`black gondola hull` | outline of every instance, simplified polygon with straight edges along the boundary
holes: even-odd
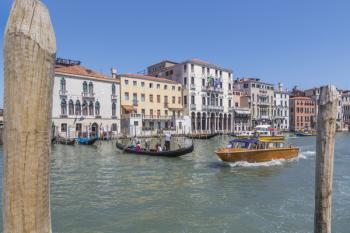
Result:
[[[185,136],[188,138],[195,139],[203,140],[210,139],[218,135],[218,133],[214,133],[212,134],[205,134],[199,135],[201,134],[197,135],[189,135]]]
[[[124,151],[125,153],[129,153],[141,155],[155,156],[168,157],[177,157],[190,153],[194,150],[194,146],[193,144],[190,146],[185,148],[181,148],[177,150],[169,151],[155,152],[157,151],[147,151],[145,150],[137,151],[133,149],[129,148],[129,147],[117,142],[116,145],[116,147],[120,150]]]

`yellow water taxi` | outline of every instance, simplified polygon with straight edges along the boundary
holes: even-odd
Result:
[[[285,139],[284,135],[283,135],[279,132],[273,128],[272,129],[271,125],[259,125],[255,127],[255,133],[257,136],[259,140],[273,141],[276,140],[280,141]]]
[[[283,141],[264,141],[256,139],[234,139],[236,140],[231,140],[227,148],[218,149],[216,152],[217,156],[223,161],[228,162],[232,162],[245,161],[251,163],[264,162],[279,159],[290,159],[298,156],[299,152],[299,148],[294,147],[291,145],[286,146]]]

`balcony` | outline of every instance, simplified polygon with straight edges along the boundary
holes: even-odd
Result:
[[[68,94],[67,90],[60,90],[59,93],[60,96],[63,97],[67,96],[67,92]]]
[[[82,92],[82,97],[84,98],[88,98],[92,99],[95,98],[95,93],[91,92]]]
[[[175,118],[173,116],[169,116],[163,115],[165,116],[157,115],[142,115],[142,119],[145,120],[171,120]]]
[[[112,94],[111,96],[111,100],[117,100],[118,98],[119,97],[115,94]]]
[[[196,109],[196,105],[195,104],[191,104],[190,106],[190,110],[193,111],[197,110]]]
[[[203,105],[202,107],[203,111],[207,111],[220,112],[224,111],[224,107],[223,106],[207,105]]]
[[[203,87],[204,91],[211,92],[220,93],[218,94],[223,94],[223,89],[219,87],[215,87],[210,86],[206,87]]]

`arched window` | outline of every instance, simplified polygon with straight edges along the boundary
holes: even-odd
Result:
[[[79,100],[77,100],[75,106],[75,115],[81,115],[81,105]]]
[[[100,105],[99,101],[96,101],[95,106],[95,114],[96,116],[100,116]]]
[[[89,106],[89,115],[94,115],[94,105],[92,101],[90,101]]]
[[[83,83],[83,92],[86,93],[88,92],[87,82],[85,80]]]
[[[67,115],[67,104],[65,99],[62,99],[61,102],[61,115]]]
[[[69,115],[74,115],[74,104],[72,100],[69,100]]]
[[[83,114],[81,114],[85,116],[88,115],[88,103],[85,101],[84,101],[82,106],[82,110]]]
[[[116,104],[114,101],[112,104],[112,116],[116,116]]]
[[[114,83],[112,85],[112,95],[115,95],[116,93],[116,87]]]
[[[60,83],[60,89],[61,91],[65,91],[66,89],[66,82],[65,78],[61,78]]]
[[[91,81],[89,84],[89,93],[93,93],[93,84]]]

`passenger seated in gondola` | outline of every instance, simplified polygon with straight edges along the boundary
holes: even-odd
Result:
[[[145,140],[145,148],[148,152],[150,149],[150,141],[147,137]]]
[[[156,147],[157,152],[162,152],[163,150],[160,144],[157,144]]]
[[[136,143],[135,151],[136,150],[137,151],[141,151],[141,145],[139,141]]]

